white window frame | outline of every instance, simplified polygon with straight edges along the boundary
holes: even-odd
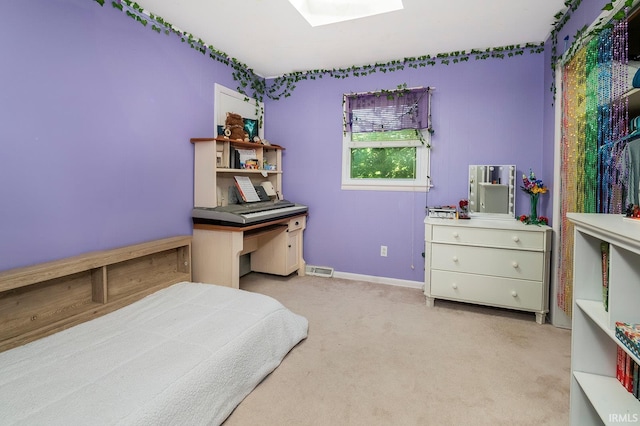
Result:
[[[428,192],[431,186],[430,171],[430,160],[431,134],[428,129],[418,130],[422,135],[422,141],[418,138],[404,141],[379,141],[367,142],[359,141],[354,143],[351,139],[351,132],[344,126],[343,131],[342,156],[342,169],[341,190],[348,190],[404,191],[411,192]],[[351,167],[351,148],[393,148],[396,147],[416,147],[416,177],[412,179],[354,179],[350,177]],[[343,94],[343,118],[347,115],[345,97],[353,94]]]

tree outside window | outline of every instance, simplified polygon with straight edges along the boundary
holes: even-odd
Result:
[[[343,168],[342,185],[343,189],[419,190],[427,190],[430,140],[431,131],[429,106],[430,96],[430,88],[407,89],[402,87],[397,90],[344,95],[344,111]]]

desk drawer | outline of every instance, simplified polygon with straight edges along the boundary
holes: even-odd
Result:
[[[544,263],[544,252],[502,249],[434,243],[430,246],[432,251],[429,255],[431,260],[431,269],[487,275],[510,278],[538,281],[543,281]]]
[[[299,216],[301,217],[296,217],[291,219],[288,224],[288,232],[292,232],[298,229],[303,229],[306,225],[306,216]]]
[[[497,306],[526,310],[546,311],[543,301],[543,291],[541,282],[519,280],[496,277],[471,275],[469,274],[432,270],[430,291],[432,297]]]
[[[462,227],[463,226],[433,226],[432,237],[433,242],[439,242],[460,244],[479,245],[487,247],[499,247],[519,249],[523,249],[544,250],[544,232],[516,230]]]

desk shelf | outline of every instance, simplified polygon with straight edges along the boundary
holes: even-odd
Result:
[[[276,145],[264,145],[257,143],[234,141],[219,137],[217,138],[193,138],[189,141],[194,145],[194,206],[211,208],[228,205],[229,195],[229,188],[234,186],[234,175],[248,176],[254,186],[259,185],[264,182],[270,182],[280,198],[285,198],[282,194],[282,155],[283,147]],[[259,169],[237,168],[229,167],[231,149],[250,149],[255,151]],[[263,168],[265,164],[273,168],[267,169]]]

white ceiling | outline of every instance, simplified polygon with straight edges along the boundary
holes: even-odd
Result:
[[[175,26],[247,65],[262,77],[273,77],[296,71],[341,68],[387,62],[392,60],[465,50],[500,47],[509,45],[544,42],[549,35],[557,13],[566,9],[562,0],[403,0],[404,10],[335,24],[312,27],[287,0],[136,0],[140,6]]]

